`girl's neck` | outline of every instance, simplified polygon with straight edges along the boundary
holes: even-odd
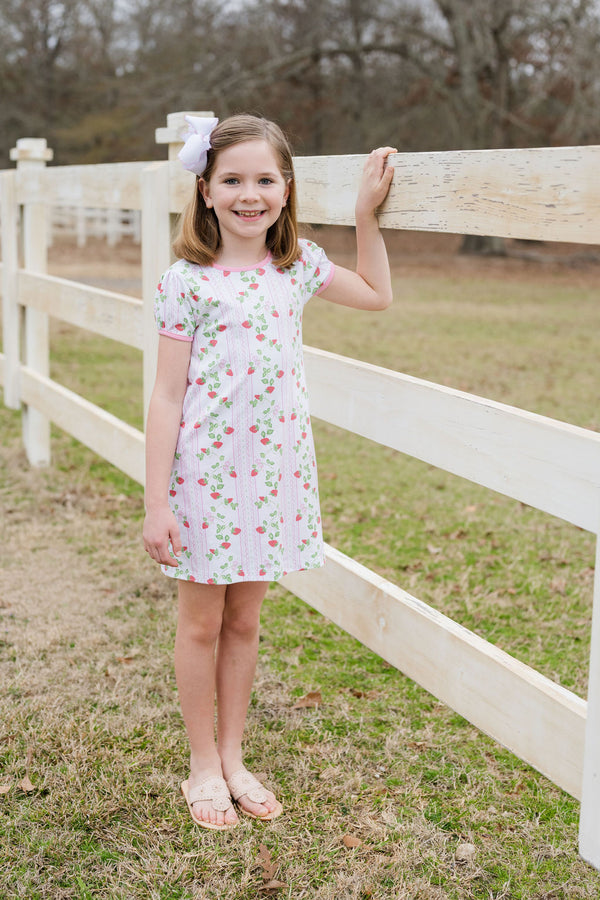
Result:
[[[256,241],[258,242],[244,240],[239,242],[233,241],[228,241],[221,246],[217,256],[216,263],[220,266],[236,268],[250,267],[263,261],[267,256],[269,251],[264,241]]]

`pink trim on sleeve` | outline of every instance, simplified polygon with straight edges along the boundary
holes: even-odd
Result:
[[[335,264],[330,261],[330,270],[328,275],[326,279],[320,286],[315,293],[318,295],[328,287],[331,282],[335,272]]]
[[[158,333],[174,339],[182,341],[189,342],[193,341],[193,336],[184,335],[179,333],[174,333],[169,331],[165,329],[159,329]]]

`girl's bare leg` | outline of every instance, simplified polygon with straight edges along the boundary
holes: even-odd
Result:
[[[223,623],[226,587],[179,581],[179,610],[175,649],[175,670],[181,707],[190,745],[190,773],[189,784],[191,788],[210,775],[222,775],[222,767],[215,741],[214,723],[216,682],[215,651]],[[194,815],[213,824],[235,823],[238,817],[232,808],[223,812],[212,809],[211,803],[202,801],[194,804]]]
[[[246,718],[257,661],[261,606],[268,587],[268,582],[245,582],[229,585],[226,590],[222,627],[217,646],[216,671],[216,685],[218,710],[217,725],[217,744],[224,777],[228,778],[243,766],[242,743]],[[268,791],[268,800],[263,804],[254,803],[244,796],[240,801],[244,807],[256,815],[265,815],[276,807],[275,796]]]

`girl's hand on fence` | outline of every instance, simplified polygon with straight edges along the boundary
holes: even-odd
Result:
[[[365,163],[356,203],[356,217],[371,216],[386,198],[392,181],[394,170],[392,166],[387,165],[388,155],[399,152],[393,147],[383,147],[372,151]]]
[[[158,512],[147,512],[144,523],[143,532],[143,540],[145,549],[153,560],[160,564],[175,567],[179,566],[176,557],[180,555],[182,548],[178,523],[169,507]],[[174,556],[170,553],[169,545],[171,545]]]

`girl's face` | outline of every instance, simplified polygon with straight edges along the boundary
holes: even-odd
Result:
[[[246,238],[264,242],[268,228],[277,221],[289,195],[289,184],[281,173],[275,151],[266,140],[254,139],[232,145],[219,152],[209,182],[200,179],[199,187],[207,207],[213,208],[219,223],[223,245]]]

